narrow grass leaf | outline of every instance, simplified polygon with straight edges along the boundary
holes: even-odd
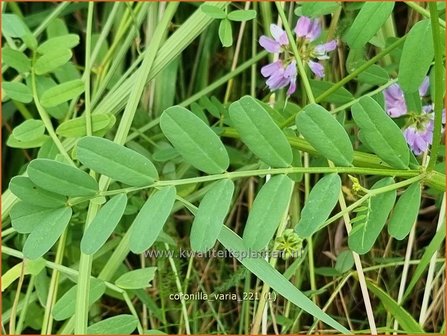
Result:
[[[120,276],[115,282],[117,286],[123,289],[138,289],[150,287],[150,282],[154,279],[157,268],[155,267],[148,267],[128,272]]]
[[[367,278],[367,286],[370,291],[381,301],[385,308],[387,312],[391,314],[398,322],[401,327],[402,327],[406,334],[425,334],[425,331],[423,329],[413,317],[400,305],[391,297],[376,284]]]
[[[239,236],[226,226],[224,226],[219,236],[219,240],[225,248],[233,254],[245,267],[262,281],[270,286],[270,287],[296,306],[302,309],[317,319],[320,320],[343,334],[352,334],[349,330],[344,327],[323,311],[296,287],[263,258],[255,257],[251,257],[244,242]]]
[[[79,169],[64,163],[48,159],[35,159],[28,165],[27,172],[31,181],[40,187],[58,194],[69,196],[91,196],[96,194],[98,190],[98,185],[94,178],[85,172]]]
[[[176,196],[176,191],[175,187],[171,186],[162,189],[152,194],[142,207],[135,219],[132,225],[129,245],[130,249],[133,253],[143,253],[144,251],[152,246],[158,237],[172,210]]]
[[[230,47],[233,43],[233,35],[231,21],[225,18],[220,21],[218,32],[219,37],[223,47]]]
[[[396,190],[392,190],[376,195],[370,197],[368,209],[364,212],[358,212],[357,216],[367,215],[364,219],[354,224],[348,238],[348,244],[351,250],[361,255],[365,254],[370,251],[383,228],[390,212],[394,205],[396,198]],[[391,185],[394,181],[391,177],[387,177],[380,180],[373,185],[372,189],[377,189]]]
[[[416,285],[418,284],[421,277],[429,265],[432,258],[437,252],[440,249],[443,242],[446,238],[446,226],[444,222],[440,227],[425,250],[421,258],[418,263],[416,268],[408,285],[405,290],[402,301],[403,302],[409,297],[413,290]]]
[[[296,117],[296,125],[298,130],[311,145],[322,155],[336,164],[342,166],[351,166],[352,164],[354,151],[348,135],[343,126],[325,109],[321,106],[316,104],[310,104],[303,109]]]
[[[413,26],[407,36],[403,46],[401,58],[400,57],[398,80],[399,84],[404,91],[409,92],[416,92],[423,81],[428,71],[434,57],[434,50],[430,20],[426,19],[418,22]]]
[[[365,2],[345,36],[344,39],[346,41],[350,48],[354,49],[363,47],[379,30],[392,13],[394,6],[394,2]]]
[[[67,226],[72,216],[72,208],[59,208],[46,213],[39,224],[33,228],[30,234],[27,238],[24,245],[23,250],[24,257],[30,259],[36,259],[42,256],[49,251],[59,238]]]
[[[80,40],[79,35],[75,34],[67,34],[60,36],[54,37],[47,40],[37,47],[37,52],[43,54],[52,53],[59,49],[71,49],[78,45]]]
[[[81,79],[77,79],[71,81],[60,84],[50,88],[43,93],[40,98],[40,102],[43,107],[53,107],[68,101],[77,97],[84,92],[84,83]]]
[[[296,226],[295,229],[298,235],[304,238],[308,238],[313,234],[318,231],[328,218],[338,201],[341,189],[341,180],[338,174],[329,174],[318,181],[312,189],[302,211],[300,220]]]
[[[48,191],[39,187],[33,183],[29,177],[21,176],[16,176],[11,179],[9,186],[12,193],[16,195],[20,199],[25,202],[36,206],[48,208],[58,208],[62,207],[66,205],[67,198],[59,194]]]
[[[34,71],[37,75],[41,75],[46,74],[54,70],[68,62],[72,57],[72,52],[68,49],[55,49],[44,54],[37,59],[33,67]]]
[[[78,117],[65,121],[58,126],[56,130],[56,134],[65,137],[70,138],[74,138],[86,136],[86,117]],[[91,117],[92,131],[94,136],[103,136],[106,132],[112,128],[116,120],[115,116],[110,114],[93,114]]]
[[[77,147],[77,157],[87,167],[101,174],[103,174],[113,179],[132,186],[146,186],[151,184],[158,179],[158,173],[152,162],[144,156],[130,149],[106,139],[92,136],[88,136],[79,140]]]
[[[20,82],[11,82],[3,81],[2,84],[2,89],[7,96],[13,100],[24,103],[30,103],[33,99],[32,93],[30,88],[26,85]]]
[[[398,240],[404,239],[410,232],[417,219],[421,201],[421,187],[419,181],[409,186],[405,192],[400,196],[395,206],[388,225],[388,231],[391,236]]]
[[[174,106],[165,110],[160,119],[160,126],[164,134],[184,159],[196,168],[209,174],[218,174],[223,172],[229,167],[229,159],[228,154],[222,142],[215,132],[198,117],[188,110],[180,106]]]
[[[43,135],[45,131],[45,127],[42,121],[33,119],[28,119],[13,129],[12,133],[17,140],[26,142],[27,141],[32,141],[39,138]]]
[[[408,147],[400,129],[373,98],[364,96],[352,106],[352,113],[354,120],[359,127],[368,146],[386,163],[393,167],[400,169],[408,169],[409,159],[410,155]]]
[[[84,234],[81,241],[81,251],[87,255],[91,255],[95,253],[103,246],[114,230],[123,216],[127,203],[127,198],[126,194],[120,194],[113,197],[105,204],[102,207],[89,225]]]
[[[258,193],[254,201],[253,206],[249,214],[243,234],[243,239],[245,246],[253,250],[260,250],[266,247],[272,238],[279,224],[284,217],[289,205],[290,199],[292,193],[294,182],[285,175],[276,175],[269,180],[261,189]]]
[[[15,265],[7,271],[1,276],[1,290],[2,292],[12,284],[15,280],[19,279],[22,274],[22,267],[23,269],[23,275],[27,275],[30,274],[35,276],[40,273],[45,266],[45,261],[41,258],[34,260],[25,260]]]
[[[243,142],[247,145],[250,150],[264,162],[273,167],[287,167],[291,164],[293,157],[291,148],[285,135],[275,123],[265,108],[260,103],[250,96],[245,96],[237,101],[232,103],[229,108],[230,117]]]
[[[71,317],[75,314],[75,304],[77,292],[77,286],[79,285],[75,285],[67,291],[64,294],[56,303],[53,308],[52,313],[53,318],[57,321],[62,321],[67,319]],[[90,306],[100,298],[105,292],[106,288],[105,283],[101,280],[92,277],[90,280],[88,300],[88,305]]]
[[[114,316],[93,324],[87,328],[87,334],[91,335],[95,334],[102,335],[128,335],[132,334],[135,330],[138,324],[138,320],[135,316],[131,315],[122,314],[120,315]]]
[[[20,73],[23,74],[30,71],[31,67],[31,62],[29,58],[22,52],[18,50],[11,49],[10,47],[2,47],[2,63],[16,70]]]
[[[198,252],[205,252],[214,246],[215,243],[224,224],[224,220],[230,208],[234,190],[234,183],[230,180],[222,180],[215,183],[207,192],[203,198],[197,211],[192,226],[190,236],[192,250]]]

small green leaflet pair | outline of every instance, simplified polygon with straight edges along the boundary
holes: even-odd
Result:
[[[213,6],[209,4],[205,3],[200,6],[200,9],[207,15],[215,19],[221,20],[219,24],[219,29],[218,34],[223,47],[230,47],[233,43],[233,35],[231,21],[235,21],[238,22],[251,20],[256,17],[256,11],[252,10],[235,10],[227,13],[228,6],[223,9]]]
[[[46,159],[35,159],[27,167],[27,176],[19,176],[12,179],[10,183],[11,190],[21,201],[14,206],[11,213],[12,225],[19,233],[29,233],[23,251],[26,258],[35,259],[46,253],[54,244],[66,228],[72,215],[71,202],[77,198],[92,199],[99,196],[99,187],[95,179],[85,172],[77,168],[58,161]],[[84,137],[78,142],[77,151],[77,157],[83,164],[99,173],[126,184],[137,187],[151,185],[158,177],[157,170],[150,160],[136,152],[105,139],[94,137]],[[109,200],[102,208],[89,226],[82,239],[81,246],[83,252],[90,254],[95,253],[106,241],[112,233],[123,215],[127,202],[127,195],[119,194]]]

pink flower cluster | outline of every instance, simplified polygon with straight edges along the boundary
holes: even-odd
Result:
[[[424,105],[420,114],[415,111],[408,111],[407,108],[403,92],[398,84],[393,84],[384,90],[386,112],[393,118],[397,118],[403,116],[408,116],[408,122],[403,129],[403,134],[407,142],[414,154],[419,155],[427,151],[433,140],[434,122],[433,104]],[[419,94],[421,99],[427,95],[429,86],[429,79],[427,75],[424,80],[419,89]],[[445,109],[443,109],[442,123],[445,124]]]
[[[287,95],[290,95],[295,92],[297,75],[296,61],[290,49],[289,40],[285,31],[273,23],[270,28],[272,38],[262,35],[259,40],[260,45],[268,52],[275,53],[284,54],[283,58],[265,66],[261,70],[261,74],[267,79],[266,83],[269,89],[273,91],[288,86]],[[321,78],[324,77],[324,67],[319,61],[329,59],[327,53],[336,49],[337,45],[336,41],[332,40],[324,44],[314,45],[313,42],[321,35],[321,27],[317,18],[313,20],[305,16],[301,16],[298,21],[294,30],[297,38],[297,44],[300,54],[300,58],[305,62],[316,76]]]

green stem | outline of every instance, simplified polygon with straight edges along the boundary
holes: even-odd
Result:
[[[371,175],[388,176],[411,177],[416,176],[418,180],[419,180],[427,176],[426,175],[417,170],[405,170],[383,169],[372,168],[352,167],[289,167],[285,168],[262,169],[230,172],[218,174],[174,180],[158,181],[150,185],[139,187],[132,187],[100,192],[99,196],[109,196],[121,193],[126,193],[133,192],[150,188],[157,188],[167,186],[175,186],[200,183],[214,181],[224,179],[232,179],[257,176],[270,174],[271,175],[282,174],[305,173],[312,173],[316,174],[329,173],[345,173]],[[77,204],[88,199],[73,199],[70,204]],[[411,179],[401,182],[402,183],[412,180]]]
[[[283,24],[294,54],[300,76],[307,96],[310,103],[315,103],[316,101],[311,88],[309,80],[308,80],[306,72],[297,47],[296,42],[285,14],[280,2],[275,2],[278,12]]]
[[[91,71],[91,46],[92,28],[93,14],[94,6],[94,2],[90,1],[88,4],[88,11],[87,24],[86,35],[85,58],[84,80],[85,92],[85,108],[86,130],[86,135],[92,135],[91,105],[91,98],[90,85],[91,77],[90,79]]]
[[[423,16],[431,19],[431,12],[417,4],[416,2],[409,1],[405,1],[406,6],[407,5],[415,11],[417,12]],[[445,21],[440,18],[438,20],[440,27],[441,25],[444,29],[446,26],[446,25]],[[436,7],[436,2],[435,5]]]
[[[441,43],[441,36],[440,32],[437,7],[436,6],[436,2],[429,2],[430,16],[432,28],[432,34],[434,50],[434,56],[435,64],[434,62],[435,81],[434,85],[435,89],[434,96],[434,111],[435,117],[434,121],[433,140],[430,154],[430,158],[427,169],[429,171],[433,170],[437,162],[438,154],[440,146],[441,137],[442,121],[443,95],[443,74],[444,72],[443,67]]]
[[[71,158],[65,149],[63,145],[57,136],[53,127],[50,117],[46,111],[41,105],[38,97],[37,90],[35,75],[34,71],[31,72],[32,82],[32,86],[33,98],[40,117],[45,126],[46,129],[59,151],[64,157],[68,163],[74,166],[75,165]],[[33,64],[35,63],[36,55],[34,52],[33,59]]]

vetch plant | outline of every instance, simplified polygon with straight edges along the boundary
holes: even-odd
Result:
[[[8,2],[2,14],[2,73],[4,152],[2,203],[2,328],[7,334],[208,334],[435,333],[444,331],[442,304],[445,262],[442,246],[445,238],[444,73],[445,8],[442,3],[346,2],[253,2],[242,7],[234,2],[179,3],[173,2],[23,4]]]

